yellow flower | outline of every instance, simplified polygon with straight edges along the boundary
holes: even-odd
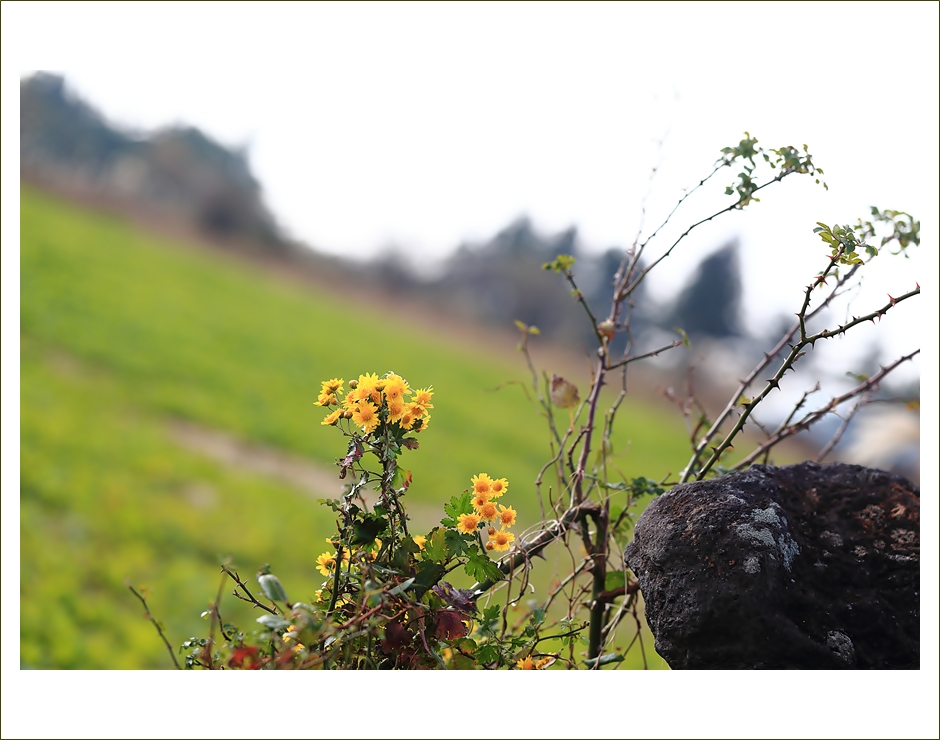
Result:
[[[534,661],[531,656],[518,660],[516,664],[517,668],[523,670],[543,670],[548,666],[552,664],[556,659],[556,655],[549,655]]]
[[[334,378],[330,380],[321,382],[321,393],[329,393],[331,394],[341,392],[343,387],[344,381],[341,379]]]
[[[401,421],[405,414],[406,404],[404,403],[404,399],[400,397],[394,398],[386,398],[389,411],[388,421],[393,423]]]
[[[504,551],[509,549],[511,544],[514,540],[514,534],[504,529],[501,529],[494,534],[490,535],[489,539],[493,544],[493,549],[497,551]]]
[[[483,520],[491,520],[496,518],[498,514],[496,504],[490,501],[486,501],[477,511]]]
[[[517,513],[512,507],[506,507],[502,505],[499,505],[499,517],[503,526],[506,527],[512,526],[515,522]]]
[[[396,374],[390,373],[385,380],[384,389],[385,397],[387,401],[398,400],[403,400],[403,396],[412,394],[408,382]]]
[[[368,434],[375,430],[380,421],[377,407],[370,401],[360,401],[352,411],[352,421],[355,426],[361,428]]]
[[[318,397],[317,404],[323,406],[328,406],[332,404],[338,403],[338,400],[336,394],[326,392],[322,392]]]
[[[472,500],[472,504],[475,511],[479,512],[484,505],[489,502],[491,497],[489,492],[482,492],[475,494]]]
[[[378,388],[379,380],[377,374],[373,374],[359,375],[357,390],[356,388],[357,400],[364,400],[371,399],[376,404],[381,404],[381,394]]]
[[[416,432],[421,432],[427,429],[430,421],[430,415],[426,413],[416,420],[413,427]]]
[[[413,427],[416,418],[413,414],[409,412],[408,407],[410,404],[405,408],[405,411],[401,418],[398,421],[401,428],[407,430],[411,430]]]
[[[479,516],[475,514],[464,514],[459,517],[457,527],[460,532],[473,534],[476,530],[478,525],[481,520]]]
[[[331,412],[322,422],[321,420],[321,425],[335,425],[343,413],[343,408],[339,408]]]
[[[433,404],[431,402],[431,397],[434,393],[429,386],[428,388],[414,391],[412,402],[413,403],[420,406],[425,409],[434,408]]]
[[[487,500],[492,492],[492,481],[489,475],[485,473],[480,474],[472,477],[471,481],[473,486],[473,490],[475,494],[487,494]]]
[[[505,477],[500,479],[492,480],[490,482],[493,498],[497,498],[503,495],[508,488],[508,481]]]
[[[329,576],[335,564],[335,556],[330,554],[329,552],[323,552],[317,559],[317,566],[322,575]]]
[[[427,540],[426,536],[420,535],[415,535],[412,539],[418,546],[420,550],[424,550]]]

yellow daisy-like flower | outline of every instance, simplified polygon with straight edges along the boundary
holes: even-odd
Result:
[[[517,661],[516,665],[518,669],[523,670],[535,670],[535,664],[530,655],[524,658]]]
[[[471,502],[475,510],[475,511],[479,512],[484,505],[490,501],[491,496],[489,492],[482,492],[475,494]]]
[[[387,401],[398,400],[402,400],[404,395],[410,395],[411,391],[408,382],[395,373],[390,373],[385,380],[384,389],[384,394]]]
[[[405,404],[404,412],[399,422],[401,428],[408,430],[413,429],[415,424],[418,420],[426,415],[426,410],[419,405],[412,402]],[[415,431],[419,431],[424,428],[425,424],[421,422]]]
[[[485,473],[482,473],[472,477],[471,481],[473,486],[474,495],[486,494],[488,498],[492,491],[492,481],[489,475]]]
[[[497,507],[495,503],[491,501],[488,501],[483,504],[478,511],[479,514],[483,520],[491,520],[496,518],[498,514]]]
[[[376,404],[381,404],[381,394],[378,387],[380,381],[377,375],[373,373],[359,376],[356,392],[357,396],[357,400],[364,400],[371,399]]]
[[[378,408],[370,401],[360,401],[352,411],[352,421],[355,426],[362,429],[368,434],[375,430],[380,422],[378,412]]]
[[[542,658],[536,661],[535,666],[536,670],[542,670],[548,666],[555,662],[557,656],[551,655]]]
[[[426,413],[416,420],[413,426],[415,432],[421,432],[427,429],[430,421],[430,415]]]
[[[327,576],[331,575],[332,570],[335,565],[335,556],[327,552],[323,552],[317,559],[317,566],[322,575]]]
[[[427,537],[422,535],[415,535],[412,539],[418,546],[420,550],[424,550],[426,545]]]
[[[511,544],[515,539],[514,534],[504,529],[501,529],[494,534],[490,535],[489,539],[493,544],[493,549],[497,551],[504,551],[509,549]]]
[[[402,416],[398,421],[401,428],[407,430],[411,430],[413,427],[416,419],[413,414],[409,413],[406,405],[405,413]]]
[[[508,488],[508,481],[505,477],[500,479],[491,480],[490,483],[493,498],[497,498],[503,495]]]
[[[464,514],[459,517],[457,528],[460,532],[471,534],[476,532],[477,527],[481,520],[477,514]]]
[[[335,378],[325,381],[321,381],[321,393],[329,393],[331,394],[341,392],[344,384],[344,380]]]
[[[431,402],[431,398],[434,393],[429,386],[428,388],[415,390],[411,401],[425,409],[435,408]]]
[[[502,505],[499,505],[499,517],[501,522],[504,527],[512,526],[515,522],[517,513],[512,507],[506,507]]]
[[[321,425],[335,425],[343,413],[343,408],[339,408],[331,412],[322,422],[321,420]]]
[[[317,404],[323,406],[328,406],[332,404],[338,403],[338,399],[335,393],[326,392],[322,392],[318,397]]]
[[[404,417],[406,409],[406,405],[403,398],[400,396],[396,398],[386,398],[389,411],[388,421],[392,423],[399,422]]]

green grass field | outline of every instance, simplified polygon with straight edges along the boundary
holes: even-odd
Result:
[[[518,385],[496,386],[528,377],[522,355],[440,331],[431,334],[398,315],[393,305],[379,311],[309,285],[283,281],[245,263],[170,243],[116,218],[92,213],[25,187],[21,195],[21,589],[21,665],[36,668],[169,668],[167,652],[124,583],[147,584],[150,604],[174,644],[207,630],[199,616],[219,589],[219,560],[230,555],[245,577],[269,562],[296,598],[306,598],[322,581],[313,564],[333,526],[330,512],[309,494],[274,479],[217,462],[175,442],[169,426],[176,418],[329,466],[345,452],[342,434],[319,423],[325,411],[313,405],[322,379],[393,370],[417,386],[435,386],[433,422],[405,461],[415,478],[407,499],[417,531],[430,529],[443,514],[442,503],[469,486],[470,476],[482,471],[511,480],[507,499],[520,513],[518,530],[537,523],[540,514],[532,482],[547,457],[545,422]],[[623,408],[615,448],[624,451],[616,463],[629,476],[660,477],[684,463],[687,445],[680,419],[632,402]],[[223,618],[246,626],[256,616],[232,598],[223,601]]]

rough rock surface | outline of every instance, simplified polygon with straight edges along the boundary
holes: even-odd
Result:
[[[919,668],[919,490],[903,477],[856,465],[803,463],[784,467],[759,466],[711,480],[679,485],[653,501],[636,522],[635,538],[626,550],[625,561],[639,580],[656,649],[672,668],[777,669],[882,669]]]

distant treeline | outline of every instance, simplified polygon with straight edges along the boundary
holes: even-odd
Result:
[[[507,328],[515,319],[538,327],[551,338],[567,341],[590,340],[591,330],[563,280],[540,267],[559,254],[575,255],[578,285],[598,319],[606,318],[614,275],[623,257],[623,248],[611,247],[601,254],[585,249],[573,227],[556,234],[540,234],[526,217],[518,219],[484,242],[460,245],[433,280],[415,275],[401,255],[388,254],[364,264],[327,258],[286,239],[263,201],[261,185],[251,173],[245,152],[224,147],[196,128],[179,126],[141,134],[118,129],[73,93],[62,76],[40,72],[21,80],[21,173],[35,181],[99,195],[194,226],[223,244],[254,245],[255,250],[292,263],[299,270],[347,276],[388,293],[401,293],[430,302],[435,309]],[[694,337],[732,338],[739,335],[740,283],[736,244],[730,244],[707,259],[675,305],[652,309],[649,297],[638,291],[631,326],[636,339],[652,328],[667,330],[680,325]]]
[[[61,76],[39,72],[21,81],[20,160],[22,173],[40,181],[131,201],[173,217],[192,223],[214,237],[254,240],[274,249],[286,246],[275,219],[262,202],[260,185],[249,170],[245,153],[225,148],[194,127],[170,127],[140,137],[113,127],[96,111],[72,93]]]

